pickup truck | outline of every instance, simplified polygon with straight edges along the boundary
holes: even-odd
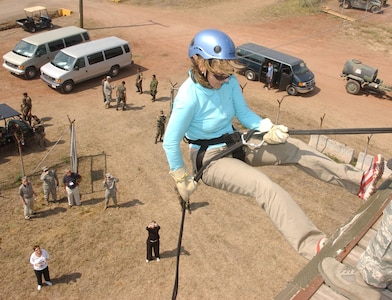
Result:
[[[20,19],[16,20],[16,24],[20,26],[26,31],[34,33],[38,30],[46,28],[53,28],[53,26],[52,19],[49,17],[48,12],[46,8],[42,6],[36,6],[27,8],[24,9],[26,16],[27,17]]]

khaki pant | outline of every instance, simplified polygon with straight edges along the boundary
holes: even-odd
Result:
[[[252,166],[294,164],[308,174],[323,181],[342,186],[352,193],[357,193],[362,176],[362,171],[346,164],[339,164],[297,139],[289,138],[287,144],[271,145],[266,144],[254,150],[244,146],[246,154],[246,162],[230,157],[225,157],[211,163],[204,171],[202,179],[205,184],[227,191],[255,198],[260,207],[264,209],[276,227],[295,250],[307,259],[311,259],[316,253],[317,244],[321,238],[326,236],[309,219],[288,193],[276,183],[272,181],[258,169]],[[204,162],[226,148],[208,150],[205,155]],[[195,170],[197,149],[192,149],[191,158]]]
[[[75,205],[79,206],[81,204],[80,199],[79,189],[77,185],[75,188],[71,189],[68,187],[66,187],[67,196],[68,200],[68,203],[70,206]]]
[[[24,217],[27,218],[31,217],[33,215],[34,211],[33,206],[34,208],[34,198],[24,198],[25,204],[23,205],[24,209]]]

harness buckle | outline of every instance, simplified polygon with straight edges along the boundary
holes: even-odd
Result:
[[[264,133],[257,131],[256,131],[252,133],[252,136],[256,136],[259,135],[261,136],[261,140],[258,144],[247,141],[248,133],[245,133],[241,135],[241,138],[242,144],[248,147],[253,150],[253,149],[260,148],[264,143],[263,137]]]

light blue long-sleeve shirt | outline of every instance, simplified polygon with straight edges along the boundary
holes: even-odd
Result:
[[[219,89],[208,89],[197,83],[193,82],[190,76],[179,89],[173,105],[173,109],[170,118],[166,131],[163,145],[171,171],[176,170],[184,166],[180,145],[181,141],[184,136],[192,140],[217,138],[227,133],[233,133],[232,122],[235,116],[244,127],[251,129],[258,129],[262,118],[252,111],[248,107],[243,96],[240,86],[235,76],[231,75],[228,82],[224,82]]]

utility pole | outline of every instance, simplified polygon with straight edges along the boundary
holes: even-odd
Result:
[[[79,18],[80,28],[83,28],[84,24],[83,26],[83,0],[79,0]]]

